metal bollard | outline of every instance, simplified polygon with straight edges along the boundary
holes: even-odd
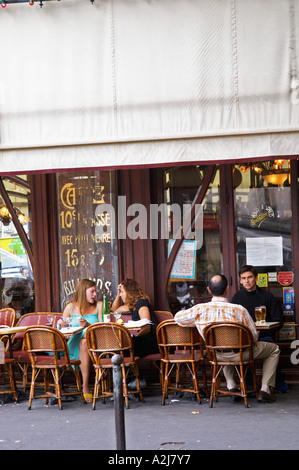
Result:
[[[123,388],[122,383],[122,374],[120,364],[122,363],[122,359],[120,355],[116,354],[111,359],[113,366],[113,383],[114,399],[115,417],[116,439],[116,450],[126,450],[125,435],[124,412]]]

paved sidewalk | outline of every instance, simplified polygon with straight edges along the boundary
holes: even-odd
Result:
[[[158,388],[145,390],[145,402],[130,401],[130,409],[125,409],[126,451],[149,450],[155,451],[212,450],[248,450],[252,449],[277,450],[299,449],[299,385],[291,385],[287,394],[277,394],[277,402],[270,404],[258,404],[254,397],[249,398],[250,408],[246,409],[242,402],[234,402],[229,398],[220,398],[211,410],[206,399],[202,400],[201,406],[189,397],[178,398],[169,396],[165,406],[161,406],[161,396]],[[92,410],[90,405],[84,405],[79,399],[63,402],[63,410],[59,410],[57,406],[45,406],[43,399],[33,401],[32,410],[27,410],[28,402],[23,400],[19,404],[11,403],[0,406],[0,450],[103,450],[116,451],[114,403],[110,401],[105,405],[98,401],[96,410]]]

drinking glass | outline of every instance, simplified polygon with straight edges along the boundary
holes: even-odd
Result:
[[[257,324],[261,324],[262,316],[262,309],[259,305],[259,307],[255,307],[255,319]]]
[[[54,316],[52,314],[48,314],[47,317],[48,323],[51,325],[49,326],[53,326],[53,324]]]
[[[69,316],[66,318],[67,328],[70,328],[72,325],[72,316]]]
[[[260,307],[262,311],[261,319],[261,323],[265,323],[266,321],[266,306],[262,305],[264,306],[260,306]]]
[[[117,311],[115,313],[114,311],[114,316],[116,320],[116,323],[121,317],[121,312]]]

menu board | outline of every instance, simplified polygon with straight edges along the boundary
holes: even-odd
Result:
[[[264,237],[246,238],[246,262],[248,265],[259,266],[279,266],[283,265],[283,240],[280,236],[278,237]]]
[[[57,173],[58,221],[59,227],[58,233],[60,264],[60,296],[62,312],[68,302],[73,300],[75,289],[79,280],[86,278],[94,280],[97,286],[98,300],[102,299],[103,294],[107,295],[108,301],[112,301],[116,295],[118,282],[117,247],[117,238],[115,234],[114,211],[115,185],[114,172],[107,171],[76,173]]]
[[[196,280],[196,250],[197,242],[192,240],[184,240],[181,245],[176,256],[171,272],[170,277],[177,279],[184,279]],[[169,240],[168,257],[174,244],[176,240]]]

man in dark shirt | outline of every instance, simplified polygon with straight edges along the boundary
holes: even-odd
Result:
[[[265,305],[266,307],[266,322],[277,322],[281,323],[278,327],[270,330],[261,330],[259,338],[260,341],[264,341],[275,342],[275,334],[283,326],[283,317],[281,309],[280,309],[276,300],[272,293],[264,289],[257,286],[257,280],[258,274],[256,269],[250,265],[244,265],[239,272],[239,281],[243,288],[234,294],[231,300],[232,303],[241,305],[246,308],[253,319],[255,320],[255,307]],[[287,391],[288,387],[284,379],[284,375],[282,374],[280,364],[277,369],[277,384],[279,391]]]
[[[282,313],[275,298],[271,292],[257,286],[257,278],[258,274],[256,270],[253,266],[247,265],[241,268],[239,272],[239,276],[240,283],[244,288],[235,293],[231,300],[232,303],[241,305],[247,309],[254,321],[255,319],[255,307],[265,305],[266,307],[266,322],[279,322],[280,324],[277,328],[269,330],[264,330],[260,331],[260,339],[271,341],[275,342],[275,333],[283,326],[283,318]]]

